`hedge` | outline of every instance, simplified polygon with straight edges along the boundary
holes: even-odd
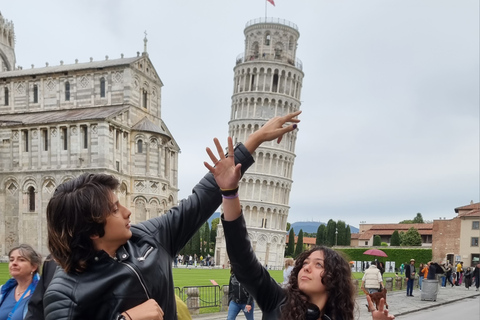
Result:
[[[345,248],[347,247],[334,248],[335,250],[343,253],[348,261],[371,261],[376,259],[385,263],[387,261],[395,261],[396,268],[399,268],[402,263],[409,263],[410,259],[415,259],[417,265],[420,263],[426,263],[432,260],[432,248],[423,248],[401,247],[390,247],[386,248],[381,246],[379,247]],[[369,249],[379,249],[386,253],[388,257],[378,257],[362,254]]]

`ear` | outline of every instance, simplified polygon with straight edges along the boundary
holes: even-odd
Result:
[[[91,235],[90,238],[91,240],[95,240],[100,238],[99,235],[95,234],[93,235]]]

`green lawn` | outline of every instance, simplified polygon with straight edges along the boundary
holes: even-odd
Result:
[[[214,280],[221,286],[228,285],[230,274],[230,269],[214,269],[192,268],[187,269],[185,268],[173,268],[174,286],[181,288],[187,286],[205,286],[212,285],[210,280]],[[0,263],[0,284],[5,283],[10,277],[8,270],[8,263]],[[277,282],[283,282],[283,270],[268,271]],[[356,272],[352,274],[355,279],[359,279],[359,285],[364,273],[360,272]],[[383,278],[394,277],[394,273],[385,273]]]
[[[174,283],[176,287],[195,286],[205,286],[212,285],[210,280],[214,280],[221,286],[229,284],[230,269],[214,269],[192,268],[187,269],[185,268],[174,268],[173,271]],[[8,263],[0,263],[0,284],[4,284],[10,277],[8,270]],[[280,269],[279,271],[269,271],[273,278],[279,282],[283,282],[283,273]]]

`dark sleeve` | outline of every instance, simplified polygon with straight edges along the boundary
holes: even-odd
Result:
[[[243,215],[233,221],[224,221],[223,214],[221,219],[224,230],[228,255],[233,269],[235,270],[235,275],[238,280],[246,289],[257,303],[263,312],[271,312],[281,305],[285,297],[284,291],[270,275],[266,269],[259,263],[253,251],[248,235],[245,222]]]
[[[29,301],[28,307],[28,311],[26,315],[25,320],[44,320],[43,298],[45,291],[53,277],[57,265],[53,259],[51,259],[51,256],[48,256],[44,263],[42,267],[42,275]]]
[[[222,199],[219,188],[212,174],[208,172],[193,189],[192,194],[187,198],[182,200],[179,205],[172,208],[164,215],[141,223],[148,231],[152,233],[162,246],[174,257],[195,233],[221,205]],[[254,163],[253,158],[249,152],[243,144],[239,144],[235,149],[235,164],[241,163],[241,175]]]

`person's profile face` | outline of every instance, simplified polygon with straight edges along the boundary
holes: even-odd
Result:
[[[132,237],[132,233],[130,229],[131,226],[130,221],[131,211],[120,203],[117,195],[113,192],[110,193],[111,201],[111,205],[110,212],[107,216],[104,228],[105,232],[103,238],[102,236],[103,241],[108,241],[114,243],[118,243],[119,246],[123,244]]]

